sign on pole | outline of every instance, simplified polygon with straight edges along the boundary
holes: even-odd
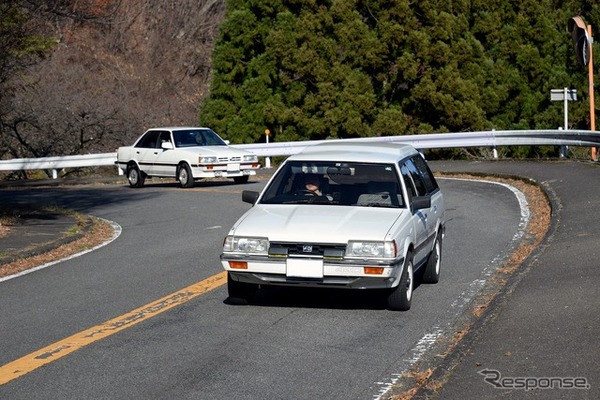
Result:
[[[551,101],[564,101],[564,130],[568,130],[568,101],[577,101],[577,91],[574,89],[563,88],[565,89],[551,89]],[[562,158],[567,156],[568,148],[565,146],[561,146],[561,154]]]
[[[552,89],[551,92],[551,101],[564,101],[566,97],[567,101],[577,101],[577,90],[575,89],[569,89],[566,88],[562,89]]]

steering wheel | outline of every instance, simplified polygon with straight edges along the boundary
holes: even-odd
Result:
[[[318,195],[314,192],[306,189],[299,189],[294,192],[293,195],[298,196],[302,195],[307,196],[309,195],[316,196]]]

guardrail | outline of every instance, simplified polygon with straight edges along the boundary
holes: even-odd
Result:
[[[495,147],[514,145],[532,145],[537,146],[544,145],[596,147],[600,146],[600,132],[584,130],[521,130],[519,131],[488,131],[414,135],[357,138],[351,139],[335,139],[339,140],[361,142],[385,142],[408,143],[419,149],[470,147]],[[0,171],[33,170],[52,170],[52,175],[55,180],[60,169],[85,167],[114,165],[116,158],[116,153],[95,154],[38,158],[26,158],[7,160],[0,160]],[[281,142],[230,145],[233,147],[245,149],[253,152],[260,157],[287,156],[298,153],[308,146],[324,142],[329,140]],[[123,172],[119,169],[119,175]]]
[[[383,142],[409,143],[418,149],[445,148],[470,147],[495,147],[514,145],[548,145],[594,147],[600,146],[600,132],[583,130],[521,130],[519,131],[487,131],[413,135],[340,139],[345,141],[368,142],[376,141]],[[316,141],[285,142],[233,145],[253,152],[260,156],[266,157],[271,156],[288,156],[299,152],[306,147],[327,141],[326,139]]]

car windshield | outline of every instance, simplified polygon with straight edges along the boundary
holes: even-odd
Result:
[[[260,201],[263,204],[317,204],[374,207],[405,208],[405,204],[395,165],[391,164],[314,161],[291,161],[284,164],[266,189]]]
[[[225,146],[226,144],[215,132],[210,129],[191,129],[189,130],[178,130],[173,132],[176,147],[214,146]]]

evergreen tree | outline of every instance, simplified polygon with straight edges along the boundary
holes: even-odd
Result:
[[[554,129],[562,125],[562,107],[550,102],[550,89],[563,87],[576,88],[582,100],[589,95],[586,70],[577,65],[566,25],[569,17],[584,14],[588,23],[600,22],[600,7],[587,1],[515,0],[422,0],[418,2],[386,0],[231,0],[214,55],[213,79],[210,97],[201,105],[200,123],[213,127],[234,142],[261,142],[264,130],[269,128],[278,141],[450,132],[496,129]],[[570,104],[572,128],[588,128],[584,101]]]

